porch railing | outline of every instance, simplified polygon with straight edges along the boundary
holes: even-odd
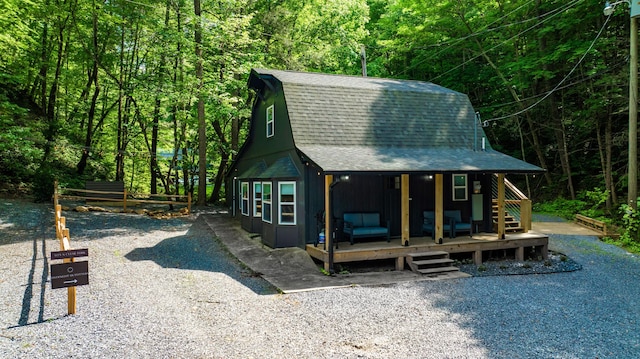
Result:
[[[531,228],[532,214],[532,207],[531,200],[511,182],[506,178],[504,179],[505,185],[505,213],[501,215],[510,216],[520,223],[520,226],[524,232],[528,232]],[[498,186],[497,182],[498,176],[497,174],[493,176],[492,183],[492,198],[493,202],[496,202],[498,197]]]

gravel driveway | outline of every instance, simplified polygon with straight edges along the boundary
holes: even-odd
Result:
[[[89,248],[90,285],[78,287],[78,314],[66,316],[66,289],[52,290],[48,281],[49,251],[57,250],[51,206],[0,199],[0,358],[640,358],[640,259],[616,247],[599,242],[594,236],[550,235],[550,248],[565,254],[583,266],[582,270],[555,274],[481,277],[452,280],[414,282],[383,286],[353,287],[282,295],[230,256],[212,237],[212,232],[200,216],[159,220],[137,215],[65,212],[74,248]]]

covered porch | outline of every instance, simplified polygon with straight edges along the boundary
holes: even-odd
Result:
[[[547,259],[548,255],[548,236],[540,233],[530,232],[526,233],[506,233],[503,240],[494,233],[478,233],[471,236],[464,235],[453,238],[445,238],[442,244],[437,244],[429,237],[410,237],[410,245],[404,245],[402,238],[394,238],[390,242],[382,241],[369,241],[357,242],[352,245],[347,242],[339,242],[338,248],[328,248],[323,244],[307,244],[306,251],[312,257],[325,263],[325,269],[329,271],[334,263],[343,263],[385,259],[395,259],[395,270],[404,270],[407,258],[412,254],[431,252],[446,252],[452,254],[461,254],[473,260],[475,264],[479,265],[489,256],[491,251],[498,251],[502,250],[512,252],[515,259],[521,261],[525,260],[530,253],[535,253],[536,257]]]
[[[485,205],[486,201],[481,199],[472,203],[466,196],[466,192],[470,189],[465,186],[463,192],[465,196],[464,200],[457,203],[471,213],[472,222],[467,236],[450,233],[448,228],[445,232],[445,189],[443,172],[427,176],[432,179],[431,195],[424,197],[416,193],[410,194],[410,179],[425,176],[420,174],[416,177],[406,173],[398,176],[398,194],[396,205],[398,216],[396,220],[399,228],[391,241],[361,241],[351,244],[336,245],[335,241],[344,237],[339,234],[342,225],[339,221],[341,213],[334,215],[334,187],[343,180],[330,174],[325,174],[325,211],[327,220],[324,224],[324,232],[329,234],[323,244],[306,244],[306,250],[311,256],[324,263],[324,269],[332,273],[334,263],[341,263],[394,258],[398,270],[404,269],[404,264],[417,254],[426,254],[432,252],[441,252],[448,258],[449,254],[458,253],[468,254],[476,264],[481,264],[486,253],[497,250],[512,251],[514,259],[523,260],[528,248],[537,252],[546,260],[547,254],[548,236],[529,232],[531,228],[531,201],[522,195],[522,199],[517,201],[519,207],[520,225],[517,229],[518,233],[512,232],[505,222],[507,200],[504,192],[508,183],[503,173],[496,173],[495,190],[493,195],[489,195],[489,208]],[[419,235],[415,229],[423,209],[428,207],[427,203],[433,201],[431,237],[425,237],[424,228]],[[355,189],[347,189],[343,196],[353,201],[351,194]],[[491,203],[493,203],[493,226],[487,226],[487,220],[491,223]],[[415,211],[420,209],[417,218]],[[454,204],[448,201],[448,207]]]

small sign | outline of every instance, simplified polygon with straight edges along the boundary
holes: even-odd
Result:
[[[52,251],[51,254],[51,260],[70,258],[79,257],[85,257],[89,255],[88,252],[88,248],[83,248],[85,249],[77,249],[61,251]]]
[[[74,262],[58,264],[51,264],[51,284],[53,289],[85,285],[89,284],[88,269],[88,261],[83,261],[79,262]]]

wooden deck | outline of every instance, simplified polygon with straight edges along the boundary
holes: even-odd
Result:
[[[483,260],[483,253],[488,251],[503,250],[515,250],[514,256],[516,260],[524,260],[525,249],[532,249],[545,260],[548,256],[548,235],[530,232],[528,233],[518,233],[506,234],[505,239],[499,239],[495,233],[481,233],[475,234],[471,237],[463,235],[455,238],[445,238],[442,244],[437,244],[429,237],[411,237],[409,246],[402,246],[399,238],[392,238],[391,242],[381,241],[356,242],[353,246],[348,242],[339,242],[338,248],[334,248],[333,263],[341,263],[385,259],[396,259],[396,270],[403,270],[406,256],[410,253],[420,253],[434,251],[443,251],[451,253],[467,253],[471,255],[475,263],[479,265]],[[328,269],[329,255],[323,244],[314,245],[309,243],[305,249],[311,256],[325,263],[325,269]]]

